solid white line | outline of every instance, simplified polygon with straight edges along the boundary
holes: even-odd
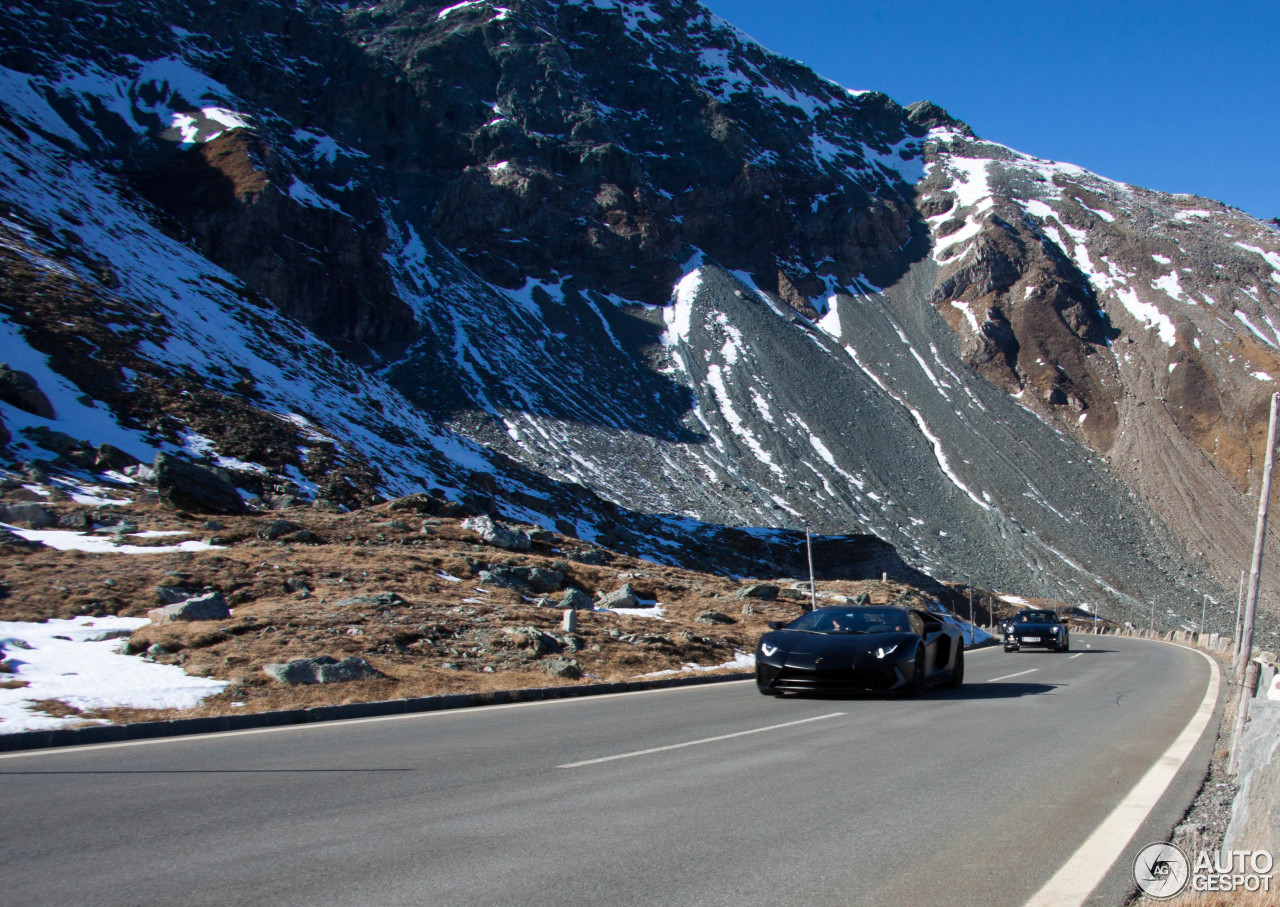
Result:
[[[1146,774],[1058,872],[1026,903],[1026,907],[1082,904],[1122,854],[1133,836],[1164,793],[1203,733],[1213,715],[1218,697],[1220,673],[1216,662],[1205,653],[1192,650],[1204,657],[1211,667],[1211,678],[1199,708],[1179,735]]]
[[[1075,653],[1077,654],[1071,655],[1069,660],[1072,659],[1079,657],[1085,653]]]
[[[995,678],[985,681],[990,683],[1025,675],[1039,670],[1034,668],[1022,672]]]
[[[575,768],[672,750],[750,735],[845,715],[844,711],[820,716],[759,728],[653,748],[560,765],[557,768]]]

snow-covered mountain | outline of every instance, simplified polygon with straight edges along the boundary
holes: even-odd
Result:
[[[1153,193],[983,141],[939,107],[846,90],[765,49],[694,2],[601,0],[350,3],[322,0],[138,0],[127,5],[16,0],[0,11],[0,308],[7,365],[34,377],[53,412],[11,389],[0,404],[8,458],[82,470],[112,465],[83,451],[106,443],[138,461],[179,449],[229,467],[244,493],[301,492],[338,507],[429,489],[464,503],[664,560],[753,574],[798,571],[803,527],[825,535],[818,568],[846,573],[896,571],[1091,604],[1110,616],[1198,621],[1204,594],[1212,595],[1211,627],[1232,621],[1239,572],[1248,562],[1270,396],[1280,379],[1280,230],[1211,200]]]

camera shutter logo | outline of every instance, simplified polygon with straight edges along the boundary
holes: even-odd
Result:
[[[1136,857],[1133,868],[1134,879],[1143,893],[1152,899],[1168,899],[1180,893],[1187,885],[1190,875],[1190,862],[1180,848],[1168,843],[1153,843],[1143,848]]]

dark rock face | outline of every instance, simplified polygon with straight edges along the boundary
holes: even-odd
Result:
[[[179,152],[134,176],[141,194],[168,214],[207,257],[241,279],[255,292],[358,360],[368,358],[368,350],[395,351],[409,344],[417,333],[413,314],[397,297],[382,260],[387,242],[375,200],[368,191],[345,194],[346,209],[325,201],[284,169],[269,146],[246,129],[233,129],[201,145]]]

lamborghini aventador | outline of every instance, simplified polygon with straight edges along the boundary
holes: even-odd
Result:
[[[964,642],[959,628],[926,611],[904,606],[850,606],[816,608],[787,624],[774,621],[756,648],[757,687],[765,695],[811,692],[860,693],[894,693],[911,697],[920,695],[926,685],[941,684],[957,688],[964,682]]]

